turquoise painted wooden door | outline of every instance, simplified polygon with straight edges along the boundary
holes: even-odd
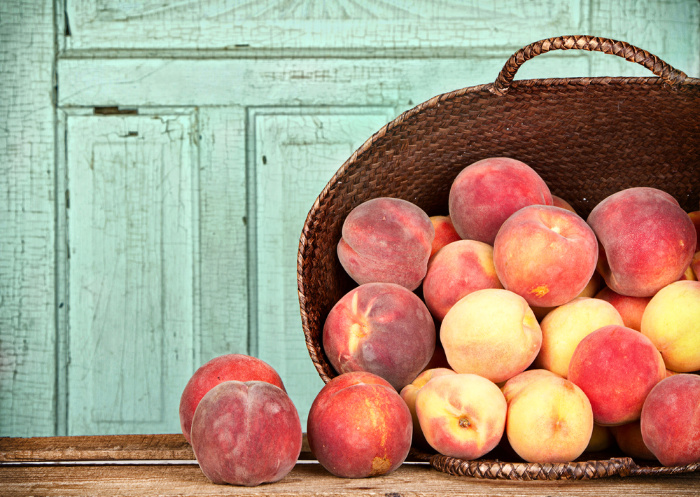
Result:
[[[624,0],[614,7],[602,0],[506,2],[472,0],[325,2],[224,2],[60,0],[10,1],[0,11],[20,23],[0,23],[2,67],[17,67],[0,86],[0,115],[8,117],[0,129],[3,247],[0,251],[0,436],[179,432],[177,406],[184,383],[198,366],[218,355],[234,352],[256,355],[278,369],[305,423],[310,403],[322,385],[305,349],[296,291],[296,252],[303,222],[316,196],[342,163],[374,132],[401,112],[442,92],[493,81],[509,55],[534,40],[564,34],[594,34],[624,40],[651,51],[694,77],[700,75],[700,5],[694,0]],[[517,78],[648,75],[644,69],[609,55],[569,52],[537,57],[522,68]]]

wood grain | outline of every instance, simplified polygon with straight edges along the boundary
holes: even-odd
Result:
[[[76,436],[16,438],[8,437],[0,438],[0,463],[32,462],[81,461],[121,461],[170,460],[195,461],[195,456],[190,445],[181,434],[161,434],[153,435]],[[312,459],[306,435],[304,433],[299,460]]]
[[[527,496],[556,495],[579,496],[650,496],[654,495],[697,496],[700,482],[698,473],[671,477],[610,478],[583,482],[554,481],[515,482],[472,479],[440,473],[423,464],[405,464],[391,474],[381,477],[362,479],[346,479],[333,476],[317,463],[300,463],[280,482],[250,488],[211,484],[196,465],[22,466],[0,467],[0,482],[4,496],[10,497],[23,495],[74,496],[100,495],[105,496],[212,496],[229,495],[252,496],[269,495],[330,497],[343,495],[364,496],[441,496],[449,495],[472,496]]]

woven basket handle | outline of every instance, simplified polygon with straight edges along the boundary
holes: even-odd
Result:
[[[688,76],[684,73],[674,68],[653,54],[622,41],[589,36],[561,36],[535,42],[515,52],[504,65],[491,89],[494,94],[501,95],[506,94],[519,67],[528,60],[538,55],[554,50],[567,50],[574,49],[578,50],[597,51],[618,56],[639,64],[645,67],[658,76],[665,82],[671,85],[681,84]]]

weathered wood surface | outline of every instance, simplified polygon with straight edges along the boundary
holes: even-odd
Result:
[[[187,442],[182,434],[163,434],[159,435],[130,435],[42,437],[20,438],[8,437],[0,438],[0,464],[14,462],[99,461],[150,460],[169,460],[194,461],[195,457],[191,445]],[[304,433],[300,459],[307,460],[312,458],[307,439]]]
[[[578,496],[697,496],[700,485],[700,474],[696,473],[667,477],[615,477],[585,481],[540,481],[520,482],[497,480],[480,480],[441,473],[424,464],[405,464],[387,476],[363,479],[346,479],[333,476],[316,462],[299,463],[282,481],[250,488],[227,485],[213,485],[204,475],[196,464],[113,465],[33,466],[0,466],[0,485],[4,497],[33,495],[82,497],[90,495],[111,496],[210,496],[229,495],[252,496],[270,495],[327,497],[344,495],[363,496],[443,496],[448,495],[471,496],[532,496],[555,495]]]

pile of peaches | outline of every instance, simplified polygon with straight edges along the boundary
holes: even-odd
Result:
[[[337,248],[338,260],[357,285],[334,305],[324,324],[322,342],[327,359],[339,374],[323,387],[310,408],[307,427],[308,443],[315,457],[333,475],[358,478],[390,473],[404,462],[411,447],[467,460],[486,458],[498,447],[528,462],[565,463],[616,444],[625,454],[671,466],[700,462],[700,262],[700,211],[686,213],[669,193],[647,186],[622,190],[601,201],[584,221],[567,201],[552,194],[544,180],[528,164],[497,156],[465,166],[451,186],[447,213],[432,217],[409,201],[382,196],[356,206],[345,219]],[[258,359],[232,353],[210,361],[197,371],[183,392],[180,407],[181,427],[204,473],[214,482],[250,485],[280,480],[291,470],[300,452],[302,432],[297,412],[275,370]]]
[[[336,303],[325,321],[322,344],[329,361],[340,375],[328,383],[311,409],[308,430],[309,445],[323,465],[343,476],[365,476],[389,470],[399,459],[398,444],[406,451],[410,445],[467,460],[483,458],[501,443],[527,462],[565,463],[615,442],[630,457],[658,460],[662,465],[684,465],[700,461],[700,375],[700,317],[700,253],[697,248],[700,211],[687,213],[670,194],[652,187],[630,188],[614,193],[595,206],[585,221],[566,200],[552,195],[545,181],[531,167],[514,159],[498,157],[481,160],[464,168],[451,185],[447,213],[432,218],[412,202],[393,198],[375,198],[356,206],[345,219],[337,251],[341,265],[358,285]],[[393,437],[407,415],[396,394],[402,398],[413,420],[412,437]],[[337,382],[349,391],[331,419],[327,415],[328,396],[340,403]],[[368,400],[380,384],[385,390],[384,404]]]

